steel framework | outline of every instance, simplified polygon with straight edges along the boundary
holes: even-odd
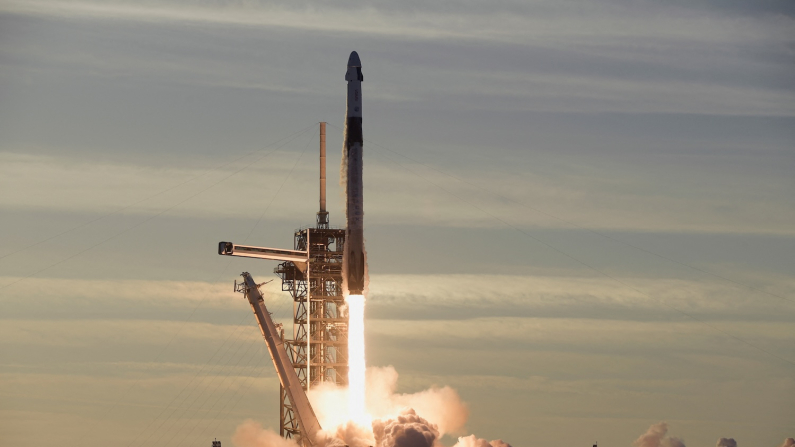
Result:
[[[343,255],[346,230],[329,227],[329,214],[326,209],[326,147],[325,122],[320,122],[320,209],[317,214],[315,227],[302,228],[294,231],[294,250],[240,245],[229,242],[219,242],[218,255],[246,257],[282,261],[273,271],[282,279],[282,290],[289,292],[293,300],[293,339],[285,339],[283,329],[279,334],[302,388],[306,392],[323,381],[341,385],[348,385],[348,316],[345,308],[342,290],[343,279],[342,275]],[[280,385],[280,433],[282,437],[295,440],[300,445],[311,445],[301,430],[295,406],[284,387]]]
[[[342,292],[342,262],[345,229],[328,228],[328,224],[319,220],[317,228],[307,228],[296,230],[294,237],[294,249],[308,252],[307,263],[283,262],[273,270],[282,279],[282,290],[289,292],[294,301],[293,322],[293,338],[285,341],[296,372],[306,392],[323,381],[347,386],[348,366],[347,346],[348,342],[348,320]],[[283,389],[280,389],[280,433],[283,437],[294,439],[300,436],[296,418]]]

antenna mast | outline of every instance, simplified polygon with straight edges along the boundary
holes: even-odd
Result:
[[[320,122],[319,130],[320,134],[320,180],[319,184],[320,188],[320,198],[319,203],[320,209],[317,215],[317,228],[324,229],[329,229],[329,224],[328,213],[326,209],[326,122]]]

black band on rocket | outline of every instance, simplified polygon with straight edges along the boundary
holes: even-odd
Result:
[[[357,143],[363,143],[362,128],[362,117],[347,117],[347,127],[346,138],[347,144]]]

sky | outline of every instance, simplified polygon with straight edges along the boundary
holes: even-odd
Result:
[[[328,121],[330,219],[333,226],[344,226],[338,176],[345,106],[345,64],[351,50],[357,50],[364,66],[365,230],[371,279],[366,316],[367,363],[397,369],[401,394],[447,384],[457,390],[471,413],[464,433],[521,446],[628,446],[660,421],[689,447],[713,446],[719,438],[735,438],[739,447],[777,447],[795,431],[795,6],[787,0],[636,0],[375,2],[115,0],[109,1],[1,0],[0,10],[0,439],[17,446],[208,445],[214,437],[228,445],[235,428],[248,418],[278,428],[278,381],[250,309],[231,286],[244,270],[261,282],[275,277],[272,262],[216,256],[217,241],[290,248],[294,229],[314,223],[317,206],[317,121]],[[278,321],[290,321],[291,301],[275,281],[267,286],[268,306]]]

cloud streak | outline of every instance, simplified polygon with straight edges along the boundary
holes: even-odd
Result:
[[[702,10],[648,3],[645,8],[627,8],[619,1],[583,2],[567,7],[551,2],[538,2],[530,7],[508,1],[496,6],[473,2],[456,9],[414,6],[402,8],[380,3],[366,7],[279,3],[216,4],[179,2],[5,2],[6,12],[63,18],[142,21],[159,27],[193,23],[243,28],[242,32],[257,32],[294,39],[327,38],[342,45],[363,35],[376,39],[385,48],[378,63],[398,73],[411,66],[409,73],[420,74],[427,82],[409,89],[381,83],[370,92],[372,98],[423,101],[448,102],[455,107],[521,111],[528,110],[582,112],[673,113],[734,115],[793,116],[791,82],[787,82],[786,69],[775,56],[760,64],[755,48],[781,52],[790,40],[791,17],[783,15],[711,14]],[[302,73],[291,75],[277,68],[267,68],[269,76],[256,76],[262,69],[246,57],[233,77],[217,60],[177,50],[178,63],[157,53],[126,61],[115,51],[97,59],[91,51],[81,54],[79,67],[103,65],[108,73],[136,73],[138,77],[148,75],[140,69],[147,66],[155,76],[198,85],[235,86],[298,94],[319,84],[314,79],[298,85],[290,82]],[[431,51],[445,54],[444,59],[419,60],[418,51],[404,52],[415,45],[432,46]],[[473,47],[484,47],[482,63],[475,63],[467,56]],[[68,64],[63,54],[53,53],[48,58],[61,58]],[[311,94],[324,95],[329,89],[321,88]]]
[[[787,322],[795,315],[793,307],[787,302],[771,296],[756,294],[734,284],[720,281],[625,277],[618,278],[621,282],[601,277],[546,275],[472,275],[462,274],[440,275],[374,275],[371,284],[372,298],[369,312],[371,317],[393,319],[397,316],[410,320],[441,318],[446,315],[450,318],[466,318],[492,316],[511,316],[554,317],[575,316],[616,320],[636,318],[642,320],[683,316],[674,309],[707,319],[747,320],[763,319],[769,321],[773,310]],[[789,296],[795,287],[794,283],[784,276],[767,278],[764,282],[777,285],[776,291],[783,296]]]
[[[722,22],[690,8],[657,7],[651,2],[645,15],[638,10],[629,11],[619,2],[580,2],[576,5],[563,5],[552,2],[537,2],[533,5],[504,1],[486,7],[484,3],[471,2],[453,15],[447,8],[432,5],[403,7],[376,3],[366,8],[350,5],[319,8],[308,2],[250,2],[246,4],[172,1],[166,2],[134,2],[120,1],[100,3],[87,1],[73,2],[34,1],[30,2],[6,2],[4,10],[21,13],[104,18],[120,18],[159,21],[194,21],[246,25],[289,27],[312,30],[336,31],[430,38],[456,38],[513,41],[531,36],[586,38],[594,35],[622,37],[628,34],[639,34],[676,39],[712,39],[736,36],[744,39],[769,36],[774,31],[783,32],[787,16],[781,17],[778,31],[755,28],[755,20],[736,21],[738,15],[729,15],[726,20],[735,19],[736,29],[730,31],[720,26]],[[605,28],[604,24],[620,22],[615,17],[621,15],[642,24],[642,19],[656,17],[655,21],[641,25],[624,21],[620,27]],[[556,19],[564,26],[551,26],[549,19]],[[349,14],[354,10],[359,14],[356,20]]]
[[[752,186],[737,193],[716,192],[709,188],[683,196],[677,189],[646,194],[643,189],[654,185],[647,180],[623,174],[599,185],[582,185],[593,179],[573,178],[569,181],[549,182],[545,174],[528,172],[514,179],[486,170],[469,168],[452,174],[468,180],[469,184],[446,177],[376,147],[364,179],[370,184],[368,213],[374,224],[409,225],[468,228],[502,228],[505,224],[492,216],[497,216],[514,226],[522,228],[556,228],[577,229],[567,222],[601,230],[717,232],[790,235],[793,230],[789,223],[795,215],[786,207],[791,198],[783,193],[787,186],[773,178],[767,180],[772,186],[769,202],[759,203],[749,198],[761,192]],[[74,162],[55,157],[0,153],[0,189],[9,193],[0,194],[0,206],[8,210],[101,213],[112,212],[151,196],[156,196],[123,211],[122,215],[150,215],[168,209],[167,216],[210,219],[259,217],[261,210],[242,206],[227,198],[240,190],[260,190],[260,202],[268,203],[292,167],[299,152],[307,145],[308,136],[293,142],[293,152],[279,152],[263,157],[269,150],[246,158],[225,169],[155,168],[125,163]],[[313,194],[314,165],[302,163],[286,181],[289,186],[279,193],[280,200],[271,206],[268,216],[298,220],[309,211],[297,197]],[[472,179],[487,185],[503,184],[502,190],[473,188]],[[749,200],[738,203],[737,194],[748,194]],[[406,177],[417,180],[407,184]],[[233,173],[251,164],[237,175]],[[617,197],[615,189],[624,191]],[[329,195],[334,196],[334,184]]]

